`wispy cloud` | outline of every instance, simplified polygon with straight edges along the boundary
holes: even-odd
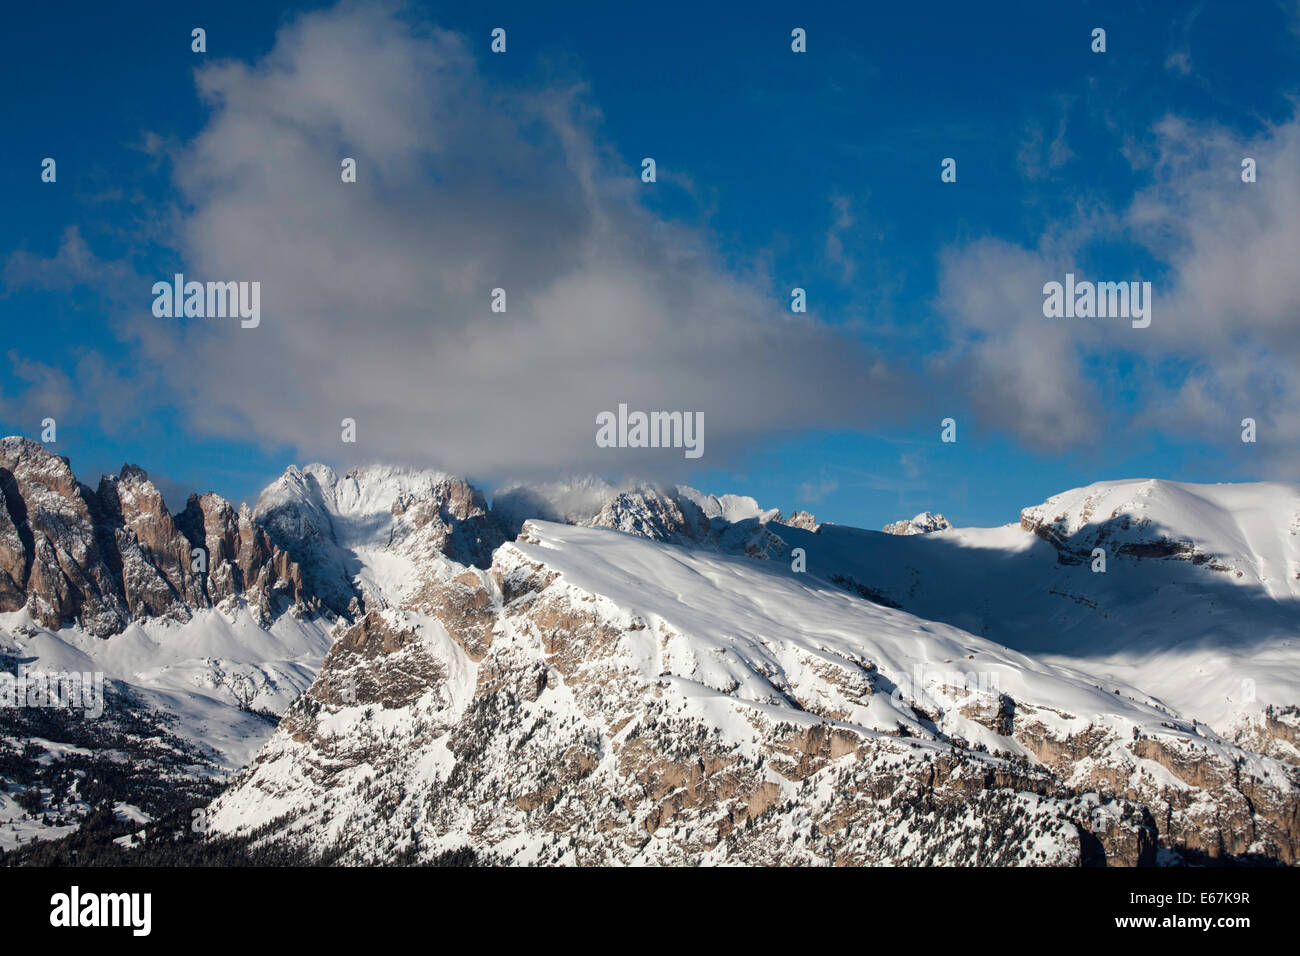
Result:
[[[836,479],[823,476],[814,480],[806,481],[799,485],[797,493],[797,504],[814,505],[820,503],[839,488],[839,483]]]
[[[844,243],[844,233],[854,225],[850,198],[838,194],[832,200],[834,216],[825,238],[825,251],[827,259],[840,269],[842,281],[847,282],[851,280],[856,270],[856,262],[846,253]]]
[[[1042,179],[1064,166],[1074,155],[1067,142],[1067,129],[1072,102],[1070,97],[1058,96],[1055,100],[1055,128],[1049,133],[1048,127],[1040,120],[1032,120],[1028,126],[1018,154],[1018,162],[1023,173],[1030,179]]]

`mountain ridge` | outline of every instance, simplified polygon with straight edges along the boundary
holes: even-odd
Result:
[[[0,457],[0,652],[105,671],[152,708],[177,714],[174,730],[238,777],[211,809],[214,832],[363,863],[463,851],[515,862],[1123,862],[1296,859],[1300,753],[1300,662],[1294,577],[1300,564],[1300,488],[1276,484],[1197,486],[1151,480],[1094,483],[1023,509],[1019,523],[973,530],[926,520],[924,533],[877,533],[760,507],[752,498],[597,479],[502,489],[494,497],[445,472],[374,465],[340,474],[324,465],[290,466],[250,508],[196,494],[173,516],[143,470],[129,465],[93,490],[75,480],[66,460],[27,440],[5,439]],[[280,715],[279,729],[234,704],[247,696]],[[206,574],[188,570],[195,547],[209,558]]]

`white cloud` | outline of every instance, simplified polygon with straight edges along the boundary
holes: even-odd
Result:
[[[119,396],[107,414],[126,418],[153,404],[179,406],[194,431],[291,447],[301,458],[423,461],[482,477],[586,471],[672,475],[686,464],[678,453],[597,449],[594,416],[617,407],[705,412],[705,467],[770,436],[807,427],[873,428],[940,412],[958,418],[963,438],[986,426],[1053,454],[1096,445],[1127,427],[1234,442],[1242,416],[1260,421],[1260,452],[1277,468],[1295,464],[1300,435],[1300,273],[1294,266],[1300,227],[1300,121],[1292,120],[1246,141],[1222,129],[1170,119],[1123,150],[1150,182],[1123,211],[1080,209],[1028,247],[988,237],[948,249],[941,256],[936,307],[948,321],[949,343],[925,363],[884,358],[814,318],[791,315],[760,254],[745,277],[724,269],[705,233],[657,218],[640,205],[639,159],[613,156],[600,141],[600,120],[580,85],[557,81],[539,89],[506,88],[483,74],[461,38],[414,21],[395,7],[348,5],[304,16],[281,31],[271,52],[258,63],[216,62],[196,73],[211,116],[195,140],[180,146],[145,136],[151,156],[169,151],[178,189],[175,266],[190,278],[262,282],[262,324],[253,331],[221,319],[161,320],[148,315],[150,277],[96,258],[74,228],[50,261],[19,252],[9,258],[4,281],[63,289],[92,283],[138,296],[128,330],[142,349],[138,367],[123,371],[83,357],[75,380],[35,363],[16,376],[35,396],[9,395],[4,404],[30,417],[31,401],[76,413],[66,398],[99,381]],[[1150,329],[1105,320],[1049,320],[1042,317],[1042,284],[1078,268],[1091,244],[1135,241],[1164,271],[1094,278],[1153,280],[1156,299]],[[1069,160],[1063,99],[1057,124],[1033,128],[1020,157],[1027,175],[1047,175]],[[824,250],[846,279],[870,263],[849,256],[842,237],[857,225],[848,198],[838,197]],[[339,421],[357,419],[359,444],[341,445]],[[1258,161],[1259,183],[1240,182],[1240,159]],[[339,161],[357,158],[358,183],[340,182]],[[491,289],[507,290],[508,313],[490,312]],[[1122,388],[1134,397],[1117,422],[1112,397]]]
[[[1300,272],[1294,265],[1300,242],[1300,182],[1291,173],[1300,166],[1300,120],[1295,119],[1246,140],[1219,128],[1170,118],[1157,125],[1153,150],[1131,153],[1152,179],[1119,217],[1080,212],[1073,221],[1061,223],[1032,250],[989,238],[949,249],[943,257],[939,305],[949,319],[953,345],[935,367],[965,382],[973,407],[985,422],[1011,432],[1039,448],[1057,451],[1105,439],[1102,429],[1131,425],[1214,442],[1241,452],[1238,422],[1247,415],[1260,421],[1259,464],[1284,472],[1296,463],[1300,437]],[[1145,261],[1161,263],[1161,272],[1139,264],[1125,274],[1091,277],[1114,280],[1142,278],[1154,282],[1154,310],[1151,328],[1138,330],[1115,320],[1045,319],[1041,312],[1043,283],[1075,270],[1089,243],[1136,241]],[[1119,387],[1136,392],[1136,408],[1124,423],[1102,413]],[[1257,159],[1260,180],[1243,184],[1240,163],[1246,155]]]
[[[904,375],[816,320],[789,314],[787,303],[724,271],[700,234],[649,215],[638,203],[639,169],[603,150],[581,89],[499,92],[482,76],[460,38],[410,22],[390,8],[345,6],[306,16],[283,30],[264,62],[215,64],[198,72],[199,88],[213,110],[207,127],[173,158],[186,207],[180,239],[188,279],[261,281],[262,326],[253,331],[219,319],[193,320],[185,326],[151,318],[138,327],[151,358],[166,370],[195,427],[208,432],[289,444],[306,457],[426,459],[454,470],[480,474],[564,468],[654,471],[657,463],[680,469],[681,456],[662,452],[643,458],[594,446],[596,414],[616,406],[705,412],[705,465],[773,432],[805,426],[863,426],[896,415],[916,398]],[[341,184],[338,167],[344,155],[358,159],[358,183]],[[339,421],[357,419],[359,443],[341,446]],[[508,313],[490,312],[491,289],[506,289]]]

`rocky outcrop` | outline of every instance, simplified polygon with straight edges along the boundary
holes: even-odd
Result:
[[[339,474],[320,464],[291,468],[261,495],[252,518],[257,527],[265,529],[271,541],[303,569],[307,590],[332,612],[354,620],[375,607],[381,607],[396,596],[368,592],[356,575],[362,566],[356,549],[381,550],[420,566],[433,556],[470,566],[487,567],[493,549],[505,539],[481,492],[463,479],[432,472],[375,466]]]
[[[679,502],[654,489],[644,488],[615,494],[594,517],[584,523],[591,527],[608,528],[667,542],[696,541],[708,534],[709,523],[699,508],[689,508],[685,514]]]
[[[814,515],[806,510],[794,510],[789,517],[783,517],[779,512],[773,520],[778,523],[816,533],[819,527]]]
[[[1111,729],[1096,724],[1063,736],[1033,719],[1034,707],[1021,708],[1012,736],[1048,767],[1075,786],[1088,788],[1144,806],[1153,817],[1163,845],[1191,860],[1275,860],[1289,865],[1300,860],[1300,774],[1242,769],[1255,755],[1231,749],[1212,736],[1199,740],[1185,734],[1158,736],[1136,733],[1127,740]]]
[[[105,518],[99,498],[76,480],[66,459],[51,454],[35,441],[10,437],[0,442],[0,485],[8,520],[22,545],[21,553],[11,546],[4,572],[26,597],[22,603],[40,623],[56,626],[63,621],[78,620],[94,634],[104,635],[121,629],[130,617],[120,578],[120,559],[111,522]]]
[[[950,522],[942,515],[925,511],[910,519],[906,519],[885,525],[883,529],[884,533],[898,535],[914,535],[931,533],[951,528]]]
[[[125,466],[118,477],[106,476],[101,480],[97,494],[104,522],[112,528],[113,544],[119,556],[122,589],[127,608],[133,618],[162,617],[186,620],[190,609],[206,605],[202,574],[195,572],[191,542],[179,529],[166,508],[162,496],[148,479],[145,471],[133,466]]]
[[[403,493],[393,504],[390,513],[403,519],[401,536],[418,540],[420,548],[429,548],[460,564],[484,568],[490,565],[493,552],[506,538],[491,514],[482,492],[463,479],[448,477],[440,481],[426,494]]]
[[[300,570],[251,520],[216,495],[192,496],[183,513],[173,517],[143,470],[127,464],[117,476],[105,476],[95,492],[77,480],[67,460],[24,438],[7,438],[0,442],[0,609],[26,609],[37,622],[52,629],[75,623],[100,638],[120,632],[132,621],[153,618],[188,619],[196,608],[216,606],[226,600],[245,600],[267,619],[289,604],[312,610],[317,605],[304,589]]]
[[[235,600],[244,600],[265,621],[271,620],[281,607],[288,606],[312,613],[322,611],[322,602],[308,586],[301,566],[273,542],[267,531],[256,523],[247,506],[236,509],[226,500],[213,493],[191,495],[184,510],[176,520],[191,547],[204,550],[209,572],[200,579],[204,603],[210,606],[220,606]]]
[[[1269,705],[1265,710],[1242,721],[1234,737],[1234,742],[1244,748],[1263,754],[1300,769],[1300,707],[1293,705],[1280,708]]]

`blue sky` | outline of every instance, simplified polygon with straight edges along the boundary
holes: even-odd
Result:
[[[1204,210],[1237,202],[1239,156],[1275,156],[1220,236],[1230,249],[1296,247],[1294,227],[1274,223],[1269,209],[1291,209],[1300,168],[1293,145],[1300,44],[1294,3],[1110,4],[745,5],[740,12],[699,4],[413,4],[391,15],[419,38],[430,24],[459,35],[476,71],[473,90],[489,98],[580,86],[581,132],[595,141],[613,190],[623,165],[640,220],[706,248],[713,270],[784,310],[793,286],[805,287],[819,332],[857,343],[906,377],[914,399],[884,408],[853,391],[852,371],[829,372],[807,414],[760,416],[696,468],[655,465],[658,474],[712,491],[751,494],[770,507],[806,507],[828,520],[871,527],[930,508],[961,524],[1001,524],[1051,494],[1100,479],[1148,476],[1200,482],[1294,477],[1296,383],[1291,375],[1296,279],[1228,263]],[[45,413],[59,419],[57,448],[87,481],[130,460],[150,470],[178,509],[184,491],[211,490],[248,501],[289,462],[398,459],[419,437],[339,450],[279,423],[260,429],[250,403],[223,417],[222,370],[206,366],[269,347],[246,338],[229,352],[148,347],[149,283],[221,258],[196,231],[242,194],[203,185],[237,115],[197,93],[195,70],[226,59],[257,65],[301,14],[333,6],[228,2],[187,5],[137,4],[126,14],[85,2],[12,9],[0,69],[7,95],[0,289],[6,348],[0,359],[0,432],[37,436]],[[1038,287],[1069,269],[1103,278],[1154,282],[1159,333],[1139,340],[1124,327],[1044,333]],[[746,361],[770,394],[810,386],[781,380],[781,365],[729,347],[732,326],[709,350],[727,390]],[[520,471],[506,454],[434,462],[491,485]],[[1025,276],[1005,306],[1007,331],[977,285],[1004,282]],[[1242,445],[1235,422],[1248,413],[1265,423],[1260,446]],[[1214,322],[1231,324],[1234,364],[1225,366]],[[636,182],[642,156],[657,158],[659,183]],[[488,53],[489,31],[507,28],[508,54]],[[160,362],[206,369],[194,387]],[[939,418],[958,419],[958,443],[939,442]],[[957,158],[958,182],[940,183],[939,161]],[[40,182],[40,160],[57,158],[58,183]],[[807,29],[808,53],[790,52],[790,29]],[[189,51],[193,26],[207,29],[207,54]],[[1092,28],[1107,29],[1107,52],[1090,52]],[[1205,288],[1206,263],[1226,263],[1214,289]],[[1222,295],[1227,307],[1201,317],[1198,303]],[[541,377],[528,404],[547,404],[549,389]],[[213,81],[229,95],[244,78],[221,75]],[[281,358],[300,375],[309,351]],[[513,188],[509,169],[496,185],[507,203]],[[509,231],[510,218],[465,228]],[[845,388],[847,414],[826,409]],[[254,401],[275,405],[274,383]],[[637,361],[601,353],[598,362]]]

